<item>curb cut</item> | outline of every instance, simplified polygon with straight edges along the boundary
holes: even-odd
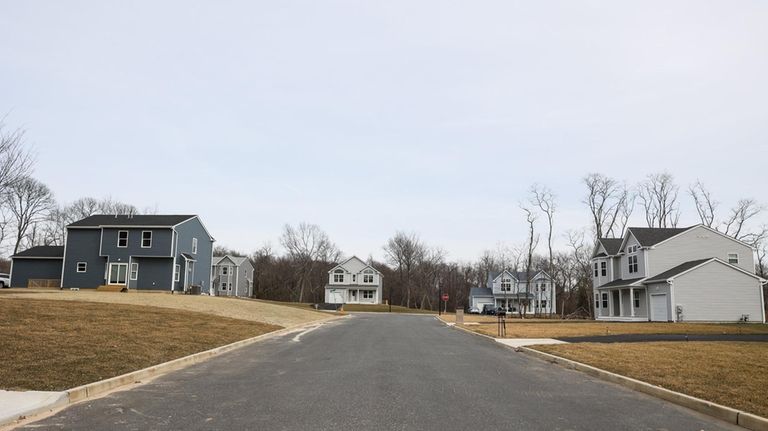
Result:
[[[345,318],[347,316],[336,316],[309,323],[305,323],[262,334],[257,336],[186,356],[100,381],[91,383],[66,390],[59,399],[44,406],[40,406],[30,410],[21,412],[13,418],[6,418],[0,419],[0,428],[11,425],[22,418],[27,419],[37,415],[83,401],[87,399],[94,398],[121,387],[136,383],[141,383],[145,380],[161,376],[173,371],[181,369],[191,365],[203,362],[211,358],[249,345],[295,332],[305,328],[323,325],[327,323]]]
[[[496,343],[514,351],[525,353],[551,363],[559,365],[565,368],[576,370],[600,379],[621,385],[630,389],[656,397],[664,400],[753,431],[768,431],[768,419],[752,414],[667,389],[571,360],[526,347],[515,348]],[[469,330],[457,325],[449,325],[441,319],[434,317],[440,322],[451,328],[457,329],[468,333],[495,341],[496,338]]]
[[[624,386],[630,389],[653,396],[727,422],[755,431],[768,431],[768,418],[764,418],[745,412],[657,386],[575,361],[526,347],[520,347],[515,350],[561,366],[565,368],[576,370],[597,378]]]

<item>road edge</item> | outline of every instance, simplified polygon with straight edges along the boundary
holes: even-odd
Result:
[[[768,431],[768,419],[749,413],[674,391],[582,363],[533,349],[529,347],[519,347],[515,348],[499,343],[501,345],[517,352],[521,352],[556,365],[582,372],[609,382],[615,383],[636,391],[659,398],[672,403],[753,431]],[[446,322],[436,317],[438,321],[449,327],[477,336],[496,341],[496,338],[483,334],[478,333],[456,325],[450,325]]]
[[[94,399],[129,385],[147,383],[147,381],[194,364],[200,363],[222,354],[273,338],[296,332],[306,328],[323,325],[333,321],[343,319],[348,316],[332,316],[332,317],[312,322],[304,323],[277,330],[239,341],[165,362],[121,375],[62,391],[62,396],[53,402],[24,411],[20,411],[11,418],[7,417],[0,419],[0,429],[12,429],[24,422],[28,422],[36,416],[58,410],[89,399]]]

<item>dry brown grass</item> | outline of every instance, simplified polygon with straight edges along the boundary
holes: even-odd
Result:
[[[653,342],[649,343],[630,343],[600,344],[586,343],[559,345],[535,346],[536,349],[560,356],[710,401],[763,416],[768,418],[768,343],[730,342]]]
[[[279,326],[181,310],[133,305],[15,298],[0,294],[0,389],[15,390],[62,390],[126,373],[177,358],[276,330]]]
[[[136,293],[101,292],[90,289],[77,291],[59,290],[13,289],[1,289],[0,298],[9,297],[96,302],[160,307],[205,313],[224,317],[261,322],[287,327],[326,319],[333,317],[328,314],[308,309],[287,308],[283,305],[267,302],[244,299],[224,297],[214,297],[199,295],[185,295],[162,293]]]
[[[747,334],[768,333],[768,325],[762,324],[735,324],[697,323],[621,322],[569,321],[536,319],[508,319],[506,324],[507,338],[553,338],[628,334]],[[465,322],[480,322],[475,325],[462,325],[465,329],[491,336],[497,336],[497,324],[495,318],[489,323],[486,316],[472,316],[472,320],[465,319]]]

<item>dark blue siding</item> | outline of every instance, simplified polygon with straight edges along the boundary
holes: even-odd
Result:
[[[132,263],[138,263],[138,275],[137,280],[129,280],[130,288],[141,290],[160,290],[169,291],[171,286],[171,282],[173,263],[172,258],[143,258],[139,257],[132,259]]]
[[[105,283],[106,259],[99,255],[99,248],[101,236],[101,229],[68,229],[64,260],[64,269],[63,274],[62,287],[67,288],[75,287],[80,288],[95,288]],[[83,273],[76,272],[78,262],[87,262],[87,271]]]
[[[201,285],[203,293],[208,293],[211,283],[210,277],[211,269],[211,261],[213,245],[213,241],[206,232],[199,218],[194,218],[183,223],[176,227],[178,238],[176,254],[176,263],[181,266],[181,272],[179,281],[174,289],[183,290],[183,286],[185,273],[187,273],[187,285]],[[188,268],[185,264],[185,259],[181,256],[181,252],[193,255],[196,260],[193,273],[188,273]],[[198,246],[197,253],[192,253],[192,248],[193,238],[197,238]]]
[[[58,280],[61,278],[62,264],[62,259],[32,259],[14,258],[12,262],[11,279],[11,287],[28,287],[28,279],[41,279]]]
[[[116,261],[127,262],[129,256],[151,256],[155,257],[164,256],[172,257],[172,230],[168,228],[145,229],[139,228],[122,229],[118,228],[104,228],[103,231],[101,245],[101,256],[110,256],[109,261]],[[141,248],[142,231],[152,231],[152,239],[151,248]],[[121,248],[117,247],[118,237],[118,231],[128,231],[128,243],[126,248]]]

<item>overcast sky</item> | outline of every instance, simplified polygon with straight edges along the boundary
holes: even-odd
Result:
[[[767,202],[765,183],[768,137],[768,1],[404,1],[90,1],[0,1],[0,6],[0,110],[8,127],[23,127],[38,156],[36,176],[50,186],[62,203],[84,196],[105,196],[168,213],[198,213],[220,244],[248,251],[270,241],[275,247],[283,224],[305,221],[320,225],[347,255],[382,257],[382,244],[398,229],[417,233],[429,244],[445,248],[452,259],[475,259],[485,248],[524,242],[526,225],[518,205],[533,182],[549,185],[558,195],[557,231],[589,225],[580,181],[587,172],[601,172],[635,184],[650,172],[669,170],[683,188],[700,177],[726,205],[746,196]],[[685,206],[681,224],[696,223],[695,211]]]

